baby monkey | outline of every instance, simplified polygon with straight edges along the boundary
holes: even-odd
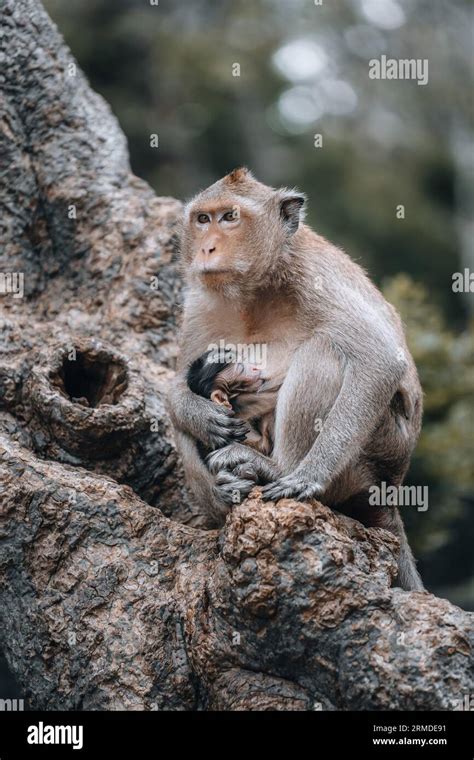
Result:
[[[204,353],[190,365],[187,375],[188,385],[191,391],[223,407],[231,414],[248,423],[242,430],[242,442],[265,455],[271,455],[273,449],[274,433],[274,413],[278,389],[265,378],[259,365],[244,361],[233,361],[224,355],[211,350]]]

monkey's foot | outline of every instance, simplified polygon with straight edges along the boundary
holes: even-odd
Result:
[[[262,499],[265,501],[276,501],[282,498],[292,498],[298,501],[302,501],[321,496],[323,492],[323,486],[317,482],[311,481],[296,472],[280,478],[274,482],[267,485],[262,489]]]
[[[210,472],[216,475],[222,471],[232,472],[238,466],[248,463],[252,460],[254,454],[253,449],[238,443],[225,446],[210,454],[207,458],[207,464]]]
[[[217,498],[229,506],[234,506],[241,503],[255,486],[254,480],[248,480],[236,477],[230,473],[226,472],[220,472],[215,479],[215,484],[213,489]]]
[[[280,474],[277,467],[270,458],[266,457],[248,446],[236,443],[222,448],[210,454],[207,458],[207,464],[210,472],[216,475],[222,472],[230,473],[235,477],[253,481],[254,483],[258,483],[274,481]]]

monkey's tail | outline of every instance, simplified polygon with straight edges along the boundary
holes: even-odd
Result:
[[[337,508],[349,516],[358,520],[368,527],[382,527],[394,533],[400,541],[400,550],[398,562],[398,572],[396,584],[406,591],[423,591],[424,587],[408,542],[403,522],[398,509],[376,508],[369,503],[369,493],[365,491],[354,495]]]
[[[419,573],[416,567],[416,563],[405,535],[404,535],[401,541],[399,558],[398,563],[398,582],[401,588],[408,591],[425,591],[424,586]],[[403,528],[403,534],[405,533]]]

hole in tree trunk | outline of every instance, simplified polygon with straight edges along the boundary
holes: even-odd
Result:
[[[46,436],[67,452],[88,460],[110,458],[127,447],[133,437],[151,427],[146,410],[145,389],[141,376],[125,356],[102,342],[79,335],[67,344],[57,348],[33,369],[25,387],[25,396],[29,398]]]
[[[125,366],[109,357],[103,358],[96,355],[90,355],[81,351],[77,351],[73,360],[65,356],[62,365],[56,375],[51,378],[52,384],[57,387],[60,392],[74,402],[89,407],[95,407],[105,404],[116,404],[127,387],[127,374]]]

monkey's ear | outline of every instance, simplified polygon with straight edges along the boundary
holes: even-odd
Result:
[[[230,410],[232,409],[232,405],[229,400],[227,394],[223,391],[219,389],[215,389],[210,396],[211,401],[217,404],[224,406]]]
[[[304,217],[304,206],[307,198],[301,193],[295,194],[286,193],[280,197],[280,217],[284,225],[290,234],[294,234],[298,228],[300,223]]]

